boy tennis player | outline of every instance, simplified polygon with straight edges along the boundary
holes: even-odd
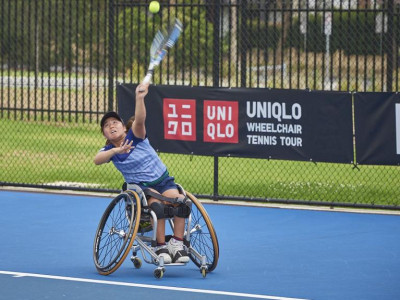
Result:
[[[105,146],[97,153],[94,159],[94,163],[98,165],[112,161],[115,166],[122,174],[126,183],[134,183],[140,186],[144,190],[149,189],[166,197],[175,198],[180,196],[173,177],[169,176],[168,172],[166,167],[150,144],[146,132],[145,124],[146,114],[146,110],[144,99],[148,92],[149,84],[139,84],[136,89],[136,100],[134,120],[130,129],[127,129],[119,115],[115,112],[109,112],[104,115],[100,123],[102,132],[107,141]],[[155,250],[156,254],[164,258],[164,263],[178,262],[183,263],[188,262],[189,258],[183,246],[183,238],[185,223],[185,219],[177,216],[174,216],[174,235],[166,245],[165,239],[165,218],[159,219],[157,230],[157,246]],[[162,202],[155,198],[151,197],[148,201],[149,206],[154,202]]]

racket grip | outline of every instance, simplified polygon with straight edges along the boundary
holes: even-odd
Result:
[[[148,72],[142,82],[143,83],[145,84],[150,83],[152,78],[153,72]]]

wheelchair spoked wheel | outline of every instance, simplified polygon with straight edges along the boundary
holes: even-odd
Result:
[[[196,266],[200,268],[204,278],[205,277],[204,273],[213,271],[217,266],[219,255],[219,246],[216,232],[208,215],[205,209],[199,200],[190,193],[186,192],[192,203],[190,234],[190,247],[192,248],[202,255],[206,255],[207,270],[202,270],[202,261],[196,256],[189,252],[189,257]]]
[[[98,226],[95,237],[93,253],[94,261],[97,271],[102,275],[108,275],[116,271],[124,261],[131,248],[138,230],[141,210],[141,205],[139,197],[137,193],[132,191],[125,191],[112,200],[103,215]]]

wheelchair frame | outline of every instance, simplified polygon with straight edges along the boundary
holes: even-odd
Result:
[[[156,236],[158,221],[157,216],[148,205],[144,192],[136,185],[128,185],[126,190],[113,199],[103,214],[97,229],[93,249],[93,256],[95,265],[98,272],[103,275],[109,275],[117,270],[132,249],[131,260],[135,268],[139,269],[143,265],[138,255],[139,250],[143,259],[147,263],[156,265],[153,275],[158,279],[162,278],[167,266],[183,266],[188,263],[176,263],[164,264],[163,258],[158,256],[153,249],[157,245]],[[185,222],[184,245],[192,262],[199,268],[203,277],[216,268],[219,256],[219,246],[216,232],[206,211],[200,202],[191,194],[178,185],[179,190],[181,194],[188,197],[192,203],[192,210]],[[168,222],[173,231],[174,226],[173,219],[169,217]],[[165,236],[167,241],[169,236]]]

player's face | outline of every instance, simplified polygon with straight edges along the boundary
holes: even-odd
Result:
[[[122,123],[122,122],[115,118],[111,117],[105,121],[103,128],[103,133],[106,138],[111,141],[114,141],[120,139],[121,137],[125,135],[125,127]]]

